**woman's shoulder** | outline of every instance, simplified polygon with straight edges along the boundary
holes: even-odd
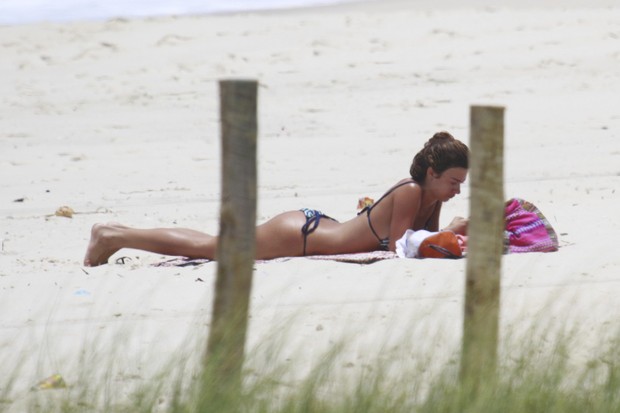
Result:
[[[421,196],[421,188],[418,183],[411,178],[404,178],[399,181],[388,189],[381,197],[381,198],[373,204],[377,204],[384,199],[393,194],[398,194],[399,196],[404,193],[408,193],[412,196]]]
[[[418,183],[411,178],[404,178],[399,181],[389,189],[388,194],[393,193],[395,194],[397,198],[403,197],[411,199],[412,198],[420,198],[422,193],[422,189]]]
[[[421,191],[421,187],[420,186],[416,181],[411,178],[403,178],[394,185],[391,189],[392,191],[403,187],[412,189],[416,191]]]
[[[410,178],[406,178],[399,181],[392,187],[391,191],[393,194],[393,208],[403,208],[406,210],[415,209],[419,208],[422,198],[422,188],[417,182]]]

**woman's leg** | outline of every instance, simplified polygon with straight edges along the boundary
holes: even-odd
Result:
[[[132,248],[167,255],[215,259],[217,251],[218,237],[190,229],[178,228],[136,229],[113,223],[111,224],[97,224],[92,227],[90,242],[84,260],[84,266],[94,266],[105,264],[112,255],[122,248]],[[303,255],[303,236],[300,229],[306,221],[304,213],[298,211],[291,211],[280,214],[256,228],[256,259],[263,259]]]
[[[115,224],[97,224],[92,227],[90,240],[84,260],[84,266],[95,266],[107,263],[108,258],[122,248],[129,248],[142,250],[165,255],[182,256],[193,258],[214,258],[216,253],[217,237],[201,232],[189,229],[179,228],[137,229]]]

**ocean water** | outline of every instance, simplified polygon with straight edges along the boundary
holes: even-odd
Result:
[[[56,22],[83,20],[102,20],[121,17],[128,18],[169,15],[206,14],[228,12],[261,10],[323,5],[347,2],[352,0],[0,0],[0,25],[10,25],[32,23],[47,21]]]

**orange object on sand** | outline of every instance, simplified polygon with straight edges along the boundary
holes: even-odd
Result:
[[[455,233],[451,231],[442,231],[427,237],[420,245],[418,253],[418,256],[422,258],[462,258],[462,251]]]
[[[374,199],[367,197],[362,197],[364,198],[359,198],[358,202],[357,209],[360,210],[372,205],[374,203]]]

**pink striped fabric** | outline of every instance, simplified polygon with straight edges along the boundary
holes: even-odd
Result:
[[[504,253],[511,253],[536,252],[550,252],[558,250],[558,238],[555,231],[541,212],[530,202],[517,198],[512,198],[505,203],[505,209]]]

